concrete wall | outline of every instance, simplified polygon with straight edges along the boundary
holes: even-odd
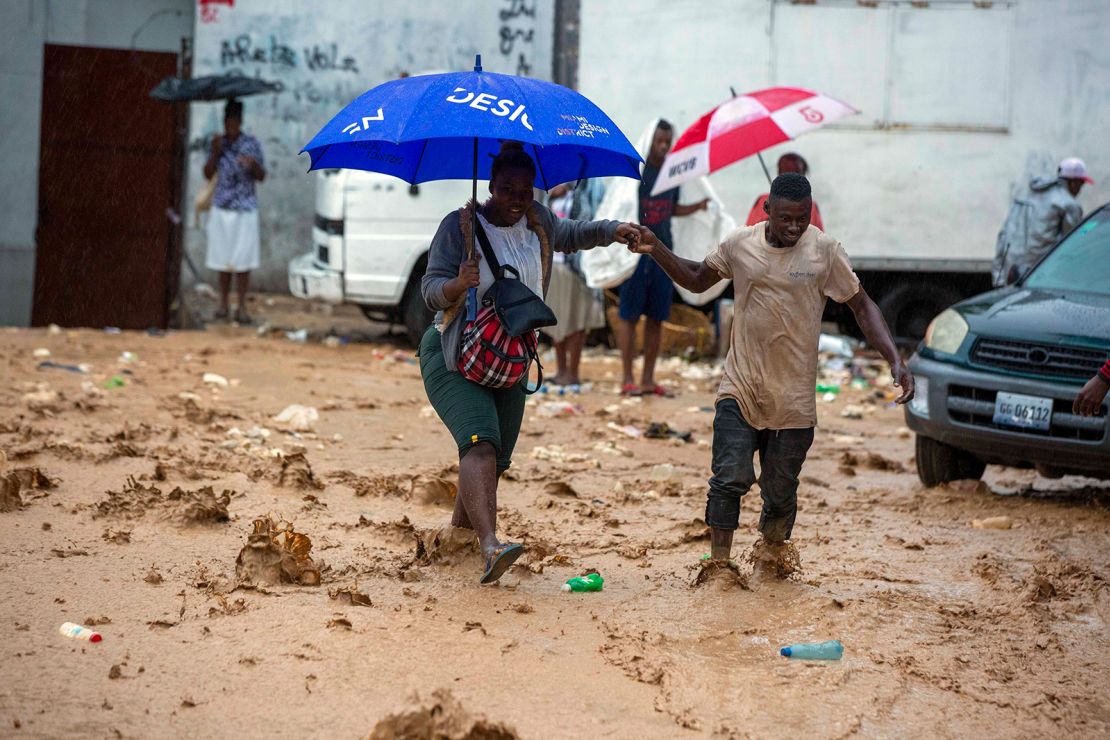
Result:
[[[579,84],[635,140],[652,115],[668,117],[681,130],[729,96],[729,85],[741,92],[782,84],[817,89],[856,105],[863,113],[834,128],[826,128],[765,152],[771,172],[780,153],[794,149],[808,158],[815,192],[828,230],[841,238],[853,258],[934,256],[990,258],[998,229],[1008,208],[1011,183],[1032,173],[1054,172],[1056,162],[1065,155],[1084,158],[1098,184],[1080,194],[1086,210],[1110,200],[1110,153],[1105,142],[1110,106],[1110,4],[1104,0],[1025,0],[994,2],[988,10],[957,0],[915,8],[909,2],[880,0],[873,9],[841,0],[796,5],[786,0],[746,0],[709,4],[695,0],[643,0],[634,4],[582,0]],[[743,219],[756,196],[768,188],[757,158],[752,157],[710,177],[731,213]]]
[[[193,1],[185,0],[3,0],[0,4],[0,114],[0,226],[0,325],[27,325],[30,320],[33,282],[38,190],[39,126],[41,107],[43,48],[45,43],[110,48],[134,48],[151,51],[180,51],[181,39],[192,34]]]
[[[244,99],[244,130],[258,137],[263,144],[269,176],[258,190],[262,236],[262,267],[252,276],[253,285],[269,290],[287,290],[286,268],[290,258],[310,250],[315,178],[305,174],[310,160],[298,152],[323,124],[360,93],[403,72],[463,70],[472,68],[475,52],[482,53],[485,70],[524,74],[550,80],[553,3],[509,0],[465,3],[447,0],[396,3],[383,0],[334,0],[312,4],[287,0],[237,0],[232,8],[217,5],[215,19],[197,16],[193,75],[217,74],[235,71],[283,83],[283,92]],[[202,183],[202,170],[211,136],[222,129],[222,105],[213,103],[192,105],[188,185],[189,203]],[[214,278],[202,269],[206,240],[189,215],[185,246],[207,280]],[[182,274],[185,286],[194,281],[187,268]]]

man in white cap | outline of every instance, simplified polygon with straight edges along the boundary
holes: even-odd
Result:
[[[1085,183],[1093,183],[1082,160],[1072,157],[1060,161],[1056,178],[1038,177],[1032,179],[1027,187],[1017,194],[997,239],[996,254],[992,269],[992,284],[997,287],[1007,284],[1031,268],[1065,235],[1082,220],[1082,208],[1076,198]]]

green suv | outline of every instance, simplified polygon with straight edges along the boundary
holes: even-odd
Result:
[[[1034,468],[1050,478],[1072,473],[1110,479],[1110,431],[1106,403],[1095,417],[1072,414],[1072,402],[1080,388],[1110,358],[1110,206],[1095,211],[1016,283],[960,302],[935,317],[910,365],[917,383],[917,395],[905,409],[907,425],[916,433],[916,466],[921,481],[930,487],[953,480],[980,477],[987,463]]]

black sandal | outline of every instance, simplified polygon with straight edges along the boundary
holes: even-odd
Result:
[[[487,560],[487,568],[480,581],[481,584],[488,584],[496,582],[523,553],[523,547],[519,544],[505,544],[496,550]]]

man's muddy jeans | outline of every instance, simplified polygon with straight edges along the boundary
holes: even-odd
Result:
[[[814,437],[814,428],[774,430],[756,430],[746,422],[736,401],[726,397],[717,403],[713,429],[712,468],[705,519],[710,527],[734,531],[738,525],[741,498],[756,481],[753,459],[758,450],[761,469],[759,480],[763,504],[759,522],[759,529],[767,541],[779,543],[789,539],[796,516],[799,474]]]

